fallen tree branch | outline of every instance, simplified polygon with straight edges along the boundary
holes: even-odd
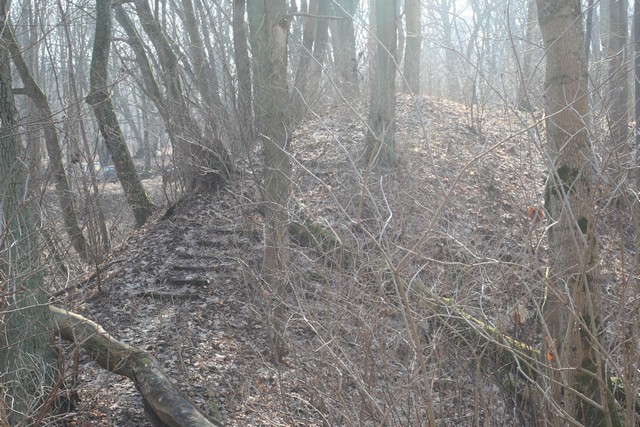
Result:
[[[209,420],[190,402],[185,398],[164,372],[158,362],[145,351],[121,342],[113,338],[99,325],[77,314],[69,312],[54,306],[50,306],[50,310],[57,333],[64,339],[75,343],[85,349],[100,366],[114,373],[125,376],[133,381],[143,398],[148,416],[154,425],[159,426],[182,427],[202,427],[223,426],[219,422]]]
[[[533,396],[525,389],[528,385],[532,385],[539,380],[539,375],[544,369],[546,355],[536,348],[515,339],[467,313],[458,306],[454,299],[439,296],[424,286],[419,286],[419,295],[425,307],[435,321],[447,328],[450,333],[460,338],[459,342],[468,344],[482,361],[482,367],[489,373],[495,376],[495,383],[523,409],[530,404],[530,400]],[[607,386],[613,394],[621,408],[626,404],[626,391],[622,382],[619,378],[612,376],[608,378]],[[636,412],[640,414],[640,405],[635,405]],[[522,380],[518,386],[517,376]],[[637,393],[637,401],[640,400],[640,393]]]

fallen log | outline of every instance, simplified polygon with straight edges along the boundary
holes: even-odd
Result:
[[[454,299],[440,296],[431,291],[428,287],[422,285],[416,287],[426,309],[437,323],[447,328],[450,337],[459,337],[458,342],[472,348],[481,361],[481,368],[485,370],[489,377],[493,377],[494,383],[522,409],[531,411],[535,411],[534,395],[528,390],[528,386],[539,380],[539,375],[545,368],[547,355],[536,348],[511,337],[461,309]],[[621,410],[626,403],[627,399],[623,381],[618,377],[610,376],[606,385],[609,391],[615,399]],[[640,392],[636,392],[636,398],[633,402],[640,402]],[[634,403],[636,411],[640,415],[640,405]],[[527,416],[523,413],[518,415]]]
[[[75,343],[85,349],[100,366],[114,373],[125,376],[132,380],[143,398],[149,419],[156,426],[185,427],[202,427],[223,426],[218,422],[209,420],[190,402],[181,393],[164,372],[157,360],[145,351],[121,342],[115,339],[104,330],[100,325],[77,314],[69,312],[54,306],[49,306],[56,332],[64,339]]]

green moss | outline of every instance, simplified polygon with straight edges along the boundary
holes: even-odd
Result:
[[[564,165],[557,169],[557,173],[560,179],[564,184],[568,184],[572,181],[571,176],[571,169],[566,165]]]
[[[334,232],[329,228],[306,218],[303,222],[293,221],[288,224],[288,231],[293,241],[299,245],[312,248],[323,257],[329,257],[328,261],[332,263],[337,263],[344,266],[348,263],[349,251]]]
[[[214,401],[210,401],[209,404],[209,416],[218,421],[222,420],[221,419],[220,412],[217,403]]]

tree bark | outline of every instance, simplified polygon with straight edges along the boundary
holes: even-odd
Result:
[[[421,32],[421,13],[420,0],[405,0],[406,39],[404,62],[404,77],[406,81],[404,87],[407,92],[415,94],[420,94],[420,74],[421,52],[421,43],[422,39]]]
[[[57,196],[58,196],[66,231],[75,250],[82,261],[88,262],[90,258],[88,245],[78,223],[73,196],[64,168],[57,130],[52,120],[53,115],[46,96],[33,77],[30,70],[22,56],[22,51],[18,45],[12,27],[8,24],[5,29],[3,42],[7,44],[16,68],[25,87],[26,93],[34,103],[38,111],[39,118],[44,125],[44,134],[45,144],[49,158]]]
[[[529,80],[531,75],[533,47],[537,45],[533,42],[533,32],[535,27],[536,13],[535,0],[527,0],[527,20],[525,24],[525,28],[523,48],[523,59],[522,63],[521,74],[518,78],[519,79],[518,90],[516,97],[517,108],[523,111],[531,111],[533,108],[529,99],[528,89],[529,87]]]
[[[252,101],[251,65],[248,53],[248,48],[247,31],[245,23],[245,0],[233,0],[233,19],[232,23],[234,55],[237,77],[237,99],[236,112],[240,135],[241,144],[244,150],[248,152],[253,143],[255,132],[253,124]]]
[[[634,98],[635,138],[635,145],[636,149],[640,149],[640,0],[634,0],[633,29],[634,59]],[[639,172],[637,182],[638,188],[640,188],[640,174]],[[635,159],[637,164],[639,159]]]
[[[358,57],[356,52],[355,35],[353,20],[358,4],[358,0],[339,0],[333,3],[336,16],[342,17],[342,19],[335,22],[335,35],[332,29],[333,52],[336,68],[340,77],[340,83],[345,95],[350,98],[359,94]]]
[[[199,427],[222,426],[218,421],[209,421],[192,403],[187,400],[164,372],[160,364],[147,352],[116,340],[97,324],[77,314],[55,307],[50,305],[50,310],[57,333],[64,339],[80,346],[102,367],[114,373],[125,376],[133,381],[143,398],[147,415],[154,426],[191,427]]]
[[[319,13],[318,8],[318,4],[319,0],[310,0],[309,3],[308,15],[304,17],[304,25],[302,43],[302,48],[300,51],[300,57],[294,83],[294,87],[299,91],[298,95],[303,97],[303,101],[306,94],[306,88],[309,72],[309,67],[312,56],[313,48],[316,36],[316,31],[318,20],[316,17]]]
[[[395,144],[395,105],[396,101],[395,92],[397,33],[395,12],[396,8],[396,0],[372,0],[371,8],[375,19],[376,49],[373,74],[373,81],[371,85],[368,124],[369,122],[369,132],[367,136],[366,157],[370,164],[376,164],[383,167],[393,167],[396,161]]]
[[[44,279],[40,263],[40,254],[32,207],[28,199],[27,182],[29,176],[19,135],[10,69],[10,54],[7,44],[9,26],[6,0],[0,0],[0,31],[2,35],[0,42],[0,280],[2,284],[0,306],[0,386],[9,425],[29,425],[54,385],[56,380],[55,365],[55,354],[50,344],[51,325],[44,286]]]
[[[166,124],[170,123],[168,109],[159,85],[154,76],[154,72],[145,50],[142,40],[133,23],[121,4],[114,7],[116,19],[128,37],[126,41],[133,51],[135,56],[137,65],[140,67],[140,73],[142,80],[142,86],[144,93],[154,104],[163,120]],[[167,133],[172,144],[177,144],[172,126],[167,125]]]
[[[313,60],[309,71],[309,75],[311,86],[307,88],[307,93],[312,94],[315,92],[319,84],[322,73],[322,68],[325,61],[328,43],[328,37],[329,23],[328,19],[324,18],[323,19],[319,19],[315,26],[315,33],[313,48]],[[328,16],[331,11],[331,0],[318,0],[318,15],[323,16]]]
[[[92,106],[99,128],[111,155],[121,184],[128,202],[134,213],[136,225],[140,228],[152,213],[154,205],[144,189],[119,125],[111,99],[108,84],[108,62],[111,39],[111,0],[97,0],[96,7],[96,29],[90,71],[90,91],[86,101]]]
[[[539,21],[546,50],[546,122],[549,159],[553,162],[545,190],[545,206],[553,223],[549,229],[550,271],[547,287],[547,300],[544,307],[545,327],[545,348],[549,363],[548,375],[551,381],[548,388],[555,405],[546,405],[549,422],[560,423],[562,419],[570,418],[586,426],[620,426],[618,410],[608,386],[604,357],[600,352],[603,347],[602,337],[603,331],[601,301],[596,242],[595,215],[592,184],[594,174],[589,144],[588,119],[587,69],[584,54],[584,33],[579,0],[537,0]]]
[[[199,32],[200,27],[195,14],[192,0],[182,0],[186,27],[189,38],[189,48],[195,73],[196,84],[202,100],[201,108],[206,125],[204,126],[208,128],[209,139],[219,136],[219,127],[216,122],[216,118],[224,117],[221,113],[222,107],[220,99],[213,94],[218,91],[218,82],[212,82],[210,78],[212,74],[211,66],[206,57],[203,42]]]
[[[309,4],[309,16],[305,16],[305,22],[303,36],[303,45],[300,51],[300,59],[294,85],[295,91],[296,106],[293,110],[296,114],[296,119],[300,118],[307,110],[310,101],[316,97],[322,74],[323,65],[326,54],[328,38],[328,32],[329,24],[327,18],[318,18],[315,16],[328,16],[331,10],[331,5],[330,0],[311,0]]]
[[[609,118],[612,149],[615,155],[615,167],[623,163],[623,156],[628,153],[626,142],[628,137],[628,102],[629,86],[625,52],[628,35],[627,14],[627,0],[611,0],[609,7],[609,13],[610,33],[608,38],[609,62],[609,85],[610,97]]]
[[[254,56],[255,96],[254,100],[256,120],[263,146],[264,160],[263,175],[266,213],[265,248],[262,269],[262,274],[271,296],[269,303],[269,329],[275,360],[279,361],[287,354],[283,336],[284,322],[282,315],[284,299],[289,290],[287,275],[289,266],[289,236],[287,232],[288,212],[290,193],[289,183],[292,167],[287,151],[290,134],[288,127],[289,100],[287,78],[287,49],[288,21],[285,17],[286,7],[284,0],[266,0],[262,2],[249,2],[248,7],[252,48]]]
[[[88,166],[91,188],[90,192],[88,185],[83,182],[85,190],[88,195],[88,210],[95,214],[89,217],[89,221],[88,234],[95,263],[98,264],[102,255],[106,255],[110,250],[111,244],[103,209],[98,200],[99,196],[98,182],[95,171],[94,162],[94,154],[90,147],[86,129],[85,120],[78,120],[78,125],[79,137],[81,140],[86,162]],[[69,81],[69,89],[73,103],[71,110],[71,117],[81,117],[82,115],[80,98],[78,92],[78,80],[76,77],[76,64],[75,55],[70,28],[66,11],[63,8],[61,0],[56,1],[61,17],[61,22],[64,32],[67,49],[67,65]],[[92,222],[99,231],[100,238],[98,239],[97,233],[91,224]],[[75,149],[79,152],[81,151],[77,144],[75,144]],[[98,251],[98,241],[100,241],[100,247],[102,251]]]
[[[593,30],[594,1],[595,0],[587,0],[587,13],[585,35],[585,43],[584,47],[585,51],[585,61],[587,64],[587,68],[589,65],[591,50],[591,46]]]
[[[442,22],[445,63],[445,68],[447,73],[446,80],[447,84],[446,93],[446,98],[456,101],[460,100],[461,94],[460,82],[456,64],[457,60],[453,40],[453,35],[452,16],[451,8],[456,6],[454,0],[440,0],[439,12]],[[473,3],[477,5],[474,1]]]
[[[136,0],[134,4],[143,29],[154,45],[162,71],[162,78],[166,88],[167,120],[166,125],[176,137],[174,148],[178,163],[188,182],[187,186],[190,192],[194,193],[214,191],[218,189],[230,178],[233,167],[226,148],[220,139],[215,137],[205,138],[200,127],[192,116],[183,92],[179,70],[179,61],[174,48],[165,35],[160,23],[156,21],[146,0]]]

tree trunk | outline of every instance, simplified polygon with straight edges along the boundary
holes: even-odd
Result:
[[[585,426],[620,426],[618,410],[608,386],[604,357],[601,353],[603,332],[600,287],[597,264],[595,217],[592,183],[594,172],[592,167],[587,118],[589,110],[587,88],[587,73],[584,55],[584,34],[579,0],[537,0],[539,21],[546,50],[546,121],[549,158],[553,163],[545,191],[545,205],[553,224],[549,229],[550,273],[547,288],[547,299],[544,309],[546,354],[549,360],[548,373],[551,383],[546,386],[555,405],[546,404],[549,423],[561,424],[561,419],[569,417]]]
[[[457,101],[461,98],[459,77],[456,64],[457,60],[453,42],[453,33],[451,13],[450,9],[455,6],[454,0],[440,0],[440,6],[439,11],[442,22],[445,63],[445,67],[447,75],[445,79],[447,84],[446,92],[445,96],[449,99]]]
[[[22,56],[21,50],[16,41],[12,28],[7,24],[2,43],[6,43],[12,56],[13,61],[24,85],[26,93],[37,107],[39,118],[44,125],[44,132],[45,144],[49,158],[57,195],[60,203],[65,228],[72,244],[82,261],[86,262],[90,259],[87,243],[78,223],[72,192],[64,168],[57,130],[52,118],[53,116],[46,96],[34,79],[27,65]]]
[[[95,171],[94,163],[95,153],[90,147],[86,129],[85,120],[78,120],[79,137],[82,143],[82,151],[76,142],[73,147],[78,153],[84,151],[84,159],[88,165],[91,188],[83,181],[84,192],[88,195],[87,211],[92,214],[87,215],[87,228],[91,249],[95,264],[99,264],[101,257],[109,252],[111,244],[104,215],[104,211],[98,200],[99,196],[98,182]],[[71,112],[71,117],[82,118],[81,104],[78,92],[78,81],[76,74],[75,52],[73,45],[70,27],[68,20],[67,13],[63,8],[61,0],[57,0],[57,5],[60,12],[61,22],[64,32],[67,49],[67,65],[69,82],[68,86],[72,101]],[[97,230],[99,230],[99,239]],[[98,246],[102,249],[100,252]]]
[[[634,61],[634,102],[635,132],[635,146],[637,150],[640,149],[640,0],[634,0],[633,29]],[[640,188],[640,169],[638,169],[638,181],[637,179],[638,188]],[[640,150],[636,152],[640,155]],[[635,159],[637,164],[639,159]]]
[[[225,94],[225,98],[228,98],[227,92],[229,91],[231,85],[226,83],[226,76],[230,77],[229,64],[231,63],[226,56],[227,54],[225,48],[217,49],[212,43],[212,39],[219,41],[223,45],[227,45],[230,41],[228,37],[228,17],[221,14],[211,14],[211,8],[205,6],[203,0],[194,0],[200,24],[200,28],[205,28],[210,27],[212,31],[212,37],[202,37],[205,54],[205,63],[207,66],[207,81],[209,82],[211,98],[213,103],[209,112],[210,116],[208,120],[215,121],[217,126],[220,128],[219,134],[223,137],[229,134],[228,128],[230,123],[230,118],[226,107],[220,95],[221,91]],[[224,33],[220,34],[219,28],[225,28]],[[217,72],[219,66],[222,70],[222,73]],[[218,22],[214,22],[214,18],[218,20]]]
[[[255,131],[253,125],[252,100],[251,66],[248,51],[247,32],[245,24],[245,0],[233,0],[233,18],[232,27],[233,35],[234,57],[236,66],[237,78],[237,101],[236,112],[240,135],[241,144],[243,149],[248,152],[253,143]]]
[[[420,94],[420,74],[421,52],[421,43],[422,39],[421,32],[421,9],[419,0],[405,0],[406,39],[405,51],[404,76],[406,81],[404,87],[407,92],[415,94]]]
[[[298,92],[298,96],[302,96],[304,102],[304,97],[306,94],[306,87],[309,71],[309,66],[312,56],[313,48],[316,35],[316,31],[318,20],[316,17],[318,14],[318,4],[319,0],[310,0],[309,3],[308,16],[305,16],[302,43],[302,49],[300,49],[300,57],[296,73],[294,85]]]
[[[264,159],[263,175],[266,213],[265,250],[262,268],[262,274],[270,295],[269,308],[269,329],[275,359],[279,362],[286,353],[286,348],[283,337],[284,323],[282,316],[282,309],[289,287],[287,276],[289,261],[289,236],[287,232],[288,212],[290,193],[289,181],[292,167],[287,151],[290,133],[288,126],[289,100],[287,78],[287,50],[288,20],[283,17],[286,11],[285,0],[267,0],[263,2],[251,1],[248,5],[252,49],[254,56],[255,96],[254,100],[256,120],[263,145]]]
[[[0,0],[0,30],[2,34],[0,45],[0,278],[2,298],[0,304],[0,391],[10,425],[30,425],[40,406],[47,398],[55,382],[55,354],[50,344],[52,331],[44,285],[44,279],[40,264],[40,254],[31,203],[26,199],[27,192],[26,185],[29,172],[25,167],[26,163],[19,135],[15,106],[11,87],[10,56],[7,44],[9,26],[6,0]]]
[[[159,85],[154,76],[153,69],[145,51],[143,42],[133,23],[127,14],[122,5],[117,5],[115,8],[115,15],[116,19],[127,35],[127,42],[133,51],[135,56],[137,65],[140,67],[140,73],[142,78],[144,94],[153,102],[155,106],[167,127],[166,131],[172,144],[177,144],[173,130],[173,127],[168,125],[170,121],[168,110]]]
[[[233,168],[226,147],[218,138],[204,138],[200,127],[192,115],[190,111],[182,89],[178,57],[173,47],[165,35],[161,26],[155,19],[149,7],[147,0],[136,0],[134,4],[143,29],[154,45],[162,71],[162,77],[166,88],[167,126],[176,136],[176,143],[173,148],[180,168],[187,179],[187,187],[191,193],[207,192],[217,190],[230,178]]]
[[[101,133],[112,157],[121,184],[128,202],[134,213],[136,225],[140,227],[144,224],[153,211],[154,205],[143,187],[120,128],[111,100],[108,83],[108,62],[111,39],[111,0],[97,0],[96,9],[96,29],[90,71],[90,92],[86,100],[92,107]]]
[[[628,137],[628,98],[629,88],[625,50],[628,35],[627,14],[627,0],[611,0],[609,12],[610,33],[608,39],[609,59],[609,83],[610,97],[609,118],[612,149],[615,155],[615,168],[623,162],[622,157],[628,153],[626,142]]]
[[[532,111],[533,106],[530,103],[528,91],[532,65],[532,54],[533,50],[536,45],[533,41],[533,32],[535,27],[536,13],[535,0],[527,0],[527,20],[525,26],[525,30],[523,48],[523,58],[521,71],[521,75],[517,77],[519,81],[516,99],[517,108],[523,111]]]
[[[585,50],[585,61],[588,68],[590,58],[591,50],[591,46],[593,30],[594,1],[595,0],[587,0],[587,15],[586,19],[585,42],[584,46]]]
[[[309,75],[311,85],[308,89],[308,94],[315,94],[321,79],[323,64],[324,64],[328,45],[328,40],[329,20],[326,18],[322,18],[316,23],[315,30],[316,31],[313,48],[313,59],[310,70]],[[329,16],[331,9],[331,0],[318,0],[318,15],[323,16]]]
[[[146,414],[154,426],[191,427],[201,427],[222,426],[218,421],[211,422],[190,402],[185,398],[167,376],[158,362],[147,352],[116,340],[97,324],[79,315],[50,305],[50,310],[57,333],[64,339],[80,346],[102,367],[114,373],[125,376],[133,381],[140,392],[144,401]]]
[[[396,0],[372,0],[371,8],[375,21],[375,30],[377,47],[374,60],[373,81],[371,85],[369,112],[369,132],[367,136],[366,157],[369,163],[385,167],[392,167],[396,162],[395,145],[395,90],[397,37],[396,24]]]
[[[212,72],[210,64],[206,59],[203,42],[199,32],[200,27],[195,14],[192,0],[182,0],[183,7],[187,32],[189,39],[189,47],[192,63],[195,70],[195,79],[198,90],[202,99],[201,108],[205,125],[208,130],[209,138],[211,139],[219,136],[219,127],[215,120],[223,116],[221,113],[222,107],[220,99],[214,95],[218,88],[218,84],[214,84],[210,79]]]
[[[300,51],[300,60],[294,84],[295,90],[296,107],[292,110],[297,114],[296,120],[307,110],[310,101],[317,98],[317,91],[320,81],[322,73],[322,66],[324,61],[328,39],[328,21],[325,17],[319,19],[315,16],[328,16],[330,12],[331,8],[330,0],[311,0],[309,4],[309,14],[314,16],[306,16],[303,37],[303,45]]]
[[[336,16],[343,17],[335,23],[335,34],[332,33],[333,49],[333,53],[337,70],[340,77],[340,83],[346,97],[349,98],[359,94],[358,60],[355,41],[355,33],[353,21],[359,0],[339,0],[333,3]]]

